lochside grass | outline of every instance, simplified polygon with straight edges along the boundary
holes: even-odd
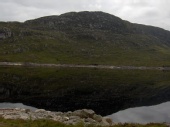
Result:
[[[50,120],[45,120],[47,119],[41,120],[18,120],[20,119],[16,120],[6,120],[2,118],[0,118],[0,126],[3,127],[101,127],[103,126],[91,125],[84,125],[83,123],[79,123],[75,125],[66,125],[62,123]],[[162,123],[163,124],[157,123],[152,123],[144,125],[140,124],[126,123],[124,124],[117,124],[110,126],[104,126],[107,127],[168,127],[167,125]]]

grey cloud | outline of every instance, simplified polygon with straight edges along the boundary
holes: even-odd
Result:
[[[152,10],[147,12],[146,12],[143,14],[147,17],[157,17],[161,15],[157,12]]]

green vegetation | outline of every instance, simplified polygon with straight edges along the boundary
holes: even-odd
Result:
[[[57,122],[50,120],[36,120],[34,121],[30,120],[26,121],[22,120],[7,120],[0,118],[0,126],[3,127],[86,127],[84,126],[89,127],[97,127],[93,125],[85,125],[81,123],[80,123],[76,125],[67,125]],[[167,125],[163,124],[155,124],[157,123],[153,124],[155,123],[151,124],[144,125],[138,124],[119,124],[111,126],[109,127],[168,127]],[[96,126],[99,127],[101,126]]]
[[[146,47],[140,48],[131,47],[126,46],[130,42],[123,42],[117,45],[111,42],[107,43],[98,41],[86,40],[80,41],[82,40],[70,41],[70,42],[53,39],[47,39],[35,37],[24,37],[24,39],[18,39],[18,41],[13,43],[0,43],[1,47],[0,48],[0,61],[21,62],[27,62],[48,63],[52,63],[75,64],[93,64],[124,65],[147,66],[170,66],[170,47],[165,47],[154,45]],[[115,43],[119,43],[119,41],[115,40]]]
[[[60,16],[50,16],[28,21],[24,23],[18,23],[14,22],[10,23],[0,23],[0,29],[7,28],[12,32],[12,36],[5,39],[0,39],[0,61],[23,62],[51,63],[78,64],[97,64],[122,65],[129,66],[127,65],[142,66],[170,66],[170,32],[162,29],[153,27],[135,24],[132,24],[126,21],[124,21],[112,15],[100,12],[82,12],[78,13],[70,13],[64,14]]]

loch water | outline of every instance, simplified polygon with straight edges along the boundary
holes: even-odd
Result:
[[[164,123],[162,122],[170,123],[170,102],[167,102],[152,106],[146,106],[131,108],[117,112],[113,114],[108,116],[109,117],[114,121],[112,122],[119,123],[139,123],[143,124],[150,123]]]
[[[5,103],[0,103],[0,108],[18,108],[29,109],[33,111],[37,109],[37,108],[30,106],[25,105],[21,103],[15,103],[3,102]]]

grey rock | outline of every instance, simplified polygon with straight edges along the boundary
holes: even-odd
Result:
[[[36,112],[34,113],[46,112],[44,109],[38,109],[34,111]]]
[[[63,115],[63,112],[55,112],[55,115],[61,115],[59,116]]]
[[[0,39],[4,39],[8,38],[12,36],[12,33],[10,29],[5,27],[3,28],[1,28],[0,31]]]
[[[81,110],[77,110],[73,112],[70,111],[65,113],[59,112],[55,112],[47,111],[43,109],[37,109],[36,111],[32,111],[25,109],[15,108],[17,109],[1,109],[0,112],[0,117],[2,117],[5,119],[20,119],[27,120],[32,119],[30,120],[45,119],[50,119],[56,121],[61,122],[68,125],[75,125],[80,123],[84,123],[86,125],[90,124],[97,125],[108,126],[112,125],[112,121],[110,118],[99,116],[101,115],[94,114],[96,113],[92,110],[86,109]]]
[[[69,117],[64,117],[63,119],[64,121],[68,121],[69,119]]]
[[[93,119],[91,118],[88,118],[84,120],[85,123],[96,124],[98,123]]]
[[[70,111],[64,114],[67,116],[72,116],[72,112]]]
[[[0,33],[0,39],[5,39],[6,38],[5,33]]]
[[[103,116],[99,115],[94,114],[93,117],[94,120],[98,122],[101,122],[102,121],[102,117]]]
[[[73,120],[67,120],[69,121],[64,121],[65,124],[70,125],[74,125],[76,122]]]
[[[51,119],[53,120],[56,121],[60,121],[58,122],[62,121],[62,117],[60,116],[55,116]]]
[[[81,114],[82,110],[77,110],[72,113],[74,116],[78,116],[81,117],[82,112]]]
[[[20,113],[19,116],[20,114],[20,119],[27,120],[31,119],[30,118],[29,114],[25,113]]]
[[[21,111],[27,113],[31,111],[30,109],[21,109]]]
[[[26,114],[27,113],[31,112],[31,110],[29,109],[25,109]]]
[[[82,112],[83,115],[87,117],[93,118],[93,115],[96,113],[92,110],[88,109],[83,109]]]
[[[5,119],[19,119],[20,117],[20,115],[18,114],[6,114],[2,117]]]
[[[103,117],[101,123],[102,126],[111,126],[113,123],[111,119],[107,117]]]
[[[78,116],[71,116],[68,118],[73,119],[80,119],[80,117]]]
[[[72,113],[73,115],[78,116],[81,118],[88,118],[88,117],[92,118],[95,113],[93,110],[85,109],[81,109],[83,110],[77,110]]]

